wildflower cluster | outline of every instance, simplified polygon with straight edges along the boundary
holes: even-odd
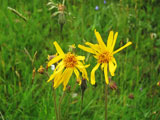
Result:
[[[92,53],[94,57],[97,61],[97,63],[91,72],[91,78],[90,76],[91,82],[91,84],[94,85],[95,83],[95,72],[99,67],[101,64],[101,68],[104,72],[106,84],[109,84],[108,73],[108,69],[110,73],[113,77],[115,75],[115,71],[117,67],[117,63],[114,57],[114,55],[123,49],[127,47],[133,43],[130,42],[126,43],[126,44],[117,50],[114,51],[114,49],[118,34],[118,32],[114,33],[115,32],[111,31],[108,38],[107,44],[106,46],[102,39],[100,34],[95,29],[95,35],[97,39],[98,44],[93,44],[89,42],[86,42],[87,47],[82,45],[78,45],[79,48],[87,52]],[[59,43],[55,42],[53,43],[57,51],[58,55],[57,55],[51,59],[50,60],[48,63],[48,67],[56,63],[58,63],[53,73],[50,77],[48,81],[54,80],[54,85],[52,86],[56,89],[62,82],[64,87],[63,90],[65,90],[70,78],[71,78],[73,72],[75,73],[77,80],[79,83],[80,85],[82,81],[81,82],[80,71],[82,74],[82,78],[88,80],[88,77],[86,69],[90,65],[84,65],[82,61],[86,60],[84,56],[78,56],[71,52],[69,52],[65,54],[58,44]]]

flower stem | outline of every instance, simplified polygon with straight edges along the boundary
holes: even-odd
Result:
[[[107,120],[107,101],[108,103],[107,98],[108,92],[107,88],[107,84],[105,84],[105,120]]]
[[[53,91],[53,95],[54,105],[56,116],[56,120],[59,120],[58,115],[58,111],[56,101],[56,94],[54,88]]]
[[[78,120],[82,119],[81,118],[82,111],[83,103],[83,96],[81,96],[81,99],[80,110],[78,118]]]
[[[65,95],[65,92],[63,92],[63,94],[60,98],[58,111],[58,116],[59,120],[61,120],[61,107],[62,101]]]

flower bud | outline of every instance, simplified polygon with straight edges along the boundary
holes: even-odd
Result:
[[[45,69],[44,69],[42,65],[41,65],[39,69],[38,68],[38,73],[43,74],[44,74]]]
[[[113,81],[112,80],[109,84],[109,87],[113,90],[117,90],[117,86],[115,82]]]
[[[134,97],[133,93],[130,93],[128,97],[128,98],[133,99],[134,99]]]
[[[86,79],[82,78],[81,90],[84,91],[86,90],[87,86]]]
[[[32,79],[36,78],[35,77],[36,69],[34,68],[32,72]]]
[[[58,11],[62,11],[62,13],[65,9],[65,6],[63,4],[59,4],[58,7]]]
[[[71,44],[73,45],[69,45],[69,50],[70,52],[75,53],[75,48],[76,48],[75,44]]]

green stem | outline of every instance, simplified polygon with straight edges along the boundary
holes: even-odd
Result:
[[[63,99],[65,95],[65,92],[63,92],[63,94],[60,99],[59,104],[59,109],[58,107],[59,111],[58,112],[58,116],[59,120],[61,120],[61,104]]]
[[[7,8],[11,11],[12,11],[12,12],[20,17],[26,22],[29,20],[16,10],[10,7]]]
[[[108,92],[106,83],[105,86],[105,120],[107,120],[107,101],[108,103],[107,98]]]
[[[56,94],[54,88],[53,90],[53,94],[54,104],[56,116],[56,120],[59,120],[58,115],[58,111],[56,101]]]
[[[83,103],[83,94],[81,97],[81,101],[80,110],[78,118],[78,120],[80,120],[82,111]]]

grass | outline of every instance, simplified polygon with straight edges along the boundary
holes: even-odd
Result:
[[[108,120],[160,120],[160,92],[159,94],[160,87],[156,86],[157,83],[160,79],[160,49],[160,23],[159,4],[158,0],[145,1],[139,0],[140,1],[133,0],[109,1],[105,4],[101,1],[92,0],[80,1],[81,0],[66,1],[67,12],[71,12],[71,16],[66,16],[66,23],[61,34],[60,27],[57,21],[58,17],[51,18],[51,13],[46,5],[48,1],[30,0],[18,0],[10,1],[0,0],[1,5],[0,10],[0,119],[5,120],[55,120],[54,104],[52,94],[52,84],[46,82],[48,78],[47,77],[36,72],[34,80],[32,77],[34,68],[38,69],[40,65],[46,66],[47,56],[49,54],[55,54],[56,51],[53,45],[53,41],[57,41],[66,53],[68,50],[68,45],[75,44],[75,45],[82,44],[86,41],[96,43],[96,38],[94,34],[95,27],[101,34],[105,42],[111,29],[119,33],[116,45],[116,49],[125,44],[128,40],[133,42],[132,46],[127,48],[116,55],[118,66],[115,75],[112,79],[117,83],[118,89],[113,91],[109,88],[108,103]],[[104,80],[101,82],[101,72],[100,69],[96,72],[96,78],[97,86],[93,86],[87,81],[87,88],[85,92],[81,120],[100,120],[104,119]],[[71,92],[67,92],[65,97],[62,102],[62,107],[61,112],[63,120],[78,120],[78,115],[80,110],[81,96],[81,89],[75,82],[75,76],[70,80]],[[28,19],[27,23],[7,9],[8,6],[14,8],[24,15]],[[89,74],[96,62],[94,58],[89,57],[88,63],[92,64],[87,70]],[[58,101],[63,92],[61,85],[56,91]],[[34,64],[33,64],[25,50],[26,49],[32,58],[37,51]],[[78,48],[76,50],[76,54],[88,56],[87,54]],[[131,92],[134,96],[134,100],[128,97]],[[99,10],[95,10],[96,5],[99,5]],[[77,97],[73,97],[73,93],[77,93]]]

